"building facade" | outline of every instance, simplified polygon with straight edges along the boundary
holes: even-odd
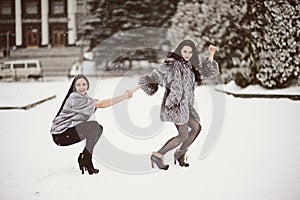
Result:
[[[76,45],[78,28],[78,18],[82,19],[87,13],[87,8],[84,0],[0,0],[0,49],[17,48],[29,48],[52,47],[57,47],[72,46]]]

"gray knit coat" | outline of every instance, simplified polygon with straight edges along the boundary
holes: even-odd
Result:
[[[161,121],[168,121],[173,122],[178,125],[184,124],[188,122],[190,117],[192,117],[200,123],[200,118],[194,106],[195,77],[195,76],[192,70],[192,66],[189,61],[187,61],[173,57],[170,57],[165,60],[161,66],[154,70],[153,70],[151,74],[140,78],[139,83],[143,91],[149,95],[153,95],[157,90],[159,85],[165,87],[165,91],[161,106],[160,117]],[[219,69],[218,65],[215,61],[211,62],[206,56],[200,63],[197,70],[201,73],[201,79],[205,79],[212,78],[219,74]]]

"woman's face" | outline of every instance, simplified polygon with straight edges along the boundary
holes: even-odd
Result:
[[[76,92],[78,92],[80,94],[85,95],[87,93],[88,85],[86,80],[82,78],[81,78],[77,80],[75,84]]]
[[[183,58],[187,61],[189,61],[192,56],[193,52],[192,53],[192,48],[189,46],[183,46],[183,48],[181,50],[181,54]]]

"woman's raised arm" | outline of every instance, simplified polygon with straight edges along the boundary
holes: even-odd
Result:
[[[210,45],[208,49],[209,51],[209,59],[212,63],[213,59],[216,49],[216,47],[212,45]]]

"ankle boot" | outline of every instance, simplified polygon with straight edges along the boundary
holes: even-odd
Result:
[[[185,152],[186,154],[187,149],[185,150],[183,150],[177,149],[175,153],[174,154],[174,164],[176,164],[176,160],[177,160],[180,166],[183,167],[187,167],[190,165],[184,161],[188,160],[186,158]]]
[[[163,162],[163,155],[157,152],[153,152],[151,156],[151,160],[152,168],[154,168],[154,163],[156,164],[159,169],[168,170],[169,166],[170,165],[165,165]]]
[[[97,174],[99,171],[99,169],[95,169],[92,162],[92,156],[89,152],[85,151],[82,154],[81,152],[78,158],[79,167],[83,175],[84,173],[84,171],[87,170],[90,175],[95,174]]]

